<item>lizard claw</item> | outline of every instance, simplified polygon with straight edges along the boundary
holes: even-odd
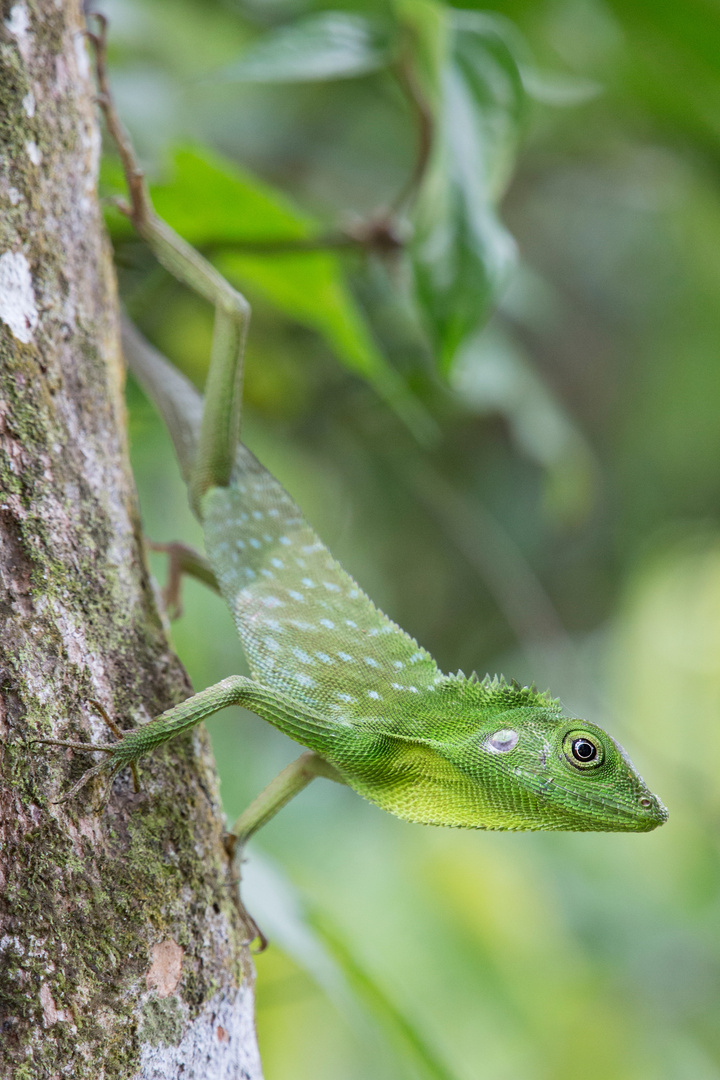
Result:
[[[62,740],[38,737],[31,742],[79,750],[88,753],[100,752],[111,756],[86,770],[75,784],[60,798],[53,801],[53,805],[59,805],[72,799],[91,779],[102,773],[110,772],[105,792],[97,812],[102,812],[109,800],[113,780],[122,765],[111,760],[117,749],[117,744],[96,744],[75,740]],[[104,719],[113,734],[121,741],[124,734],[101,703],[93,699],[88,699],[87,704]],[[130,762],[132,772],[135,794],[140,790],[138,776],[135,762]]]
[[[242,846],[238,847],[238,835],[231,832],[225,832],[223,836],[223,845],[230,861],[231,883],[234,893],[236,907],[248,935],[241,945],[250,947],[254,941],[258,940],[258,947],[252,950],[255,955],[264,951],[268,946],[269,940],[251,914],[247,911],[241,896],[241,876],[238,864],[242,859]]]

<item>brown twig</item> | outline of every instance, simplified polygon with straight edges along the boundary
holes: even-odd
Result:
[[[418,129],[418,144],[415,163],[412,173],[391,204],[388,217],[397,215],[408,203],[412,204],[417,196],[426,172],[432,151],[434,136],[434,119],[432,109],[428,100],[424,93],[408,55],[407,48],[392,69],[399,84],[409,100],[416,114]]]
[[[130,196],[130,207],[121,202],[117,204],[119,209],[130,218],[139,231],[153,212],[145,180],[145,175],[138,162],[128,133],[119,118],[110,90],[107,74],[107,16],[98,12],[91,12],[91,17],[95,19],[99,25],[99,32],[86,31],[87,36],[93,45],[95,54],[95,65],[98,90],[97,101],[103,113],[107,129],[118,150],[127,182]]]
[[[240,241],[228,246],[234,251],[271,255],[357,248],[384,256],[396,253],[404,247],[405,239],[396,219],[397,213],[416,193],[425,171],[432,141],[432,114],[409,63],[404,59],[398,64],[396,75],[416,109],[419,119],[420,139],[417,160],[411,176],[389,209],[357,225],[315,237]],[[136,156],[131,140],[117,113],[110,89],[107,71],[107,16],[98,12],[90,12],[87,18],[94,18],[99,26],[98,32],[85,31],[95,51],[95,65],[98,90],[97,101],[103,113],[107,129],[118,150],[129,190],[130,206],[121,200],[116,201],[117,208],[129,218],[142,236],[144,226],[154,213],[144,174]]]

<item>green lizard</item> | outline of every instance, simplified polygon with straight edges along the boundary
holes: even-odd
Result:
[[[200,558],[186,558],[186,569],[217,584],[233,615],[253,677],[231,677],[200,692],[111,744],[92,747],[108,756],[85,773],[66,798],[101,771],[110,775],[227,705],[243,705],[309,749],[265,790],[234,826],[233,834],[241,844],[316,775],[348,784],[369,801],[410,822],[480,829],[648,831],[667,820],[667,810],[642,780],[622,748],[598,725],[563,716],[559,703],[546,694],[497,678],[476,679],[442,674],[429,654],[378,609],[329,553],[280,484],[239,441],[242,357],[250,307],[212,266],[155,215],[130,143],[115,114],[106,86],[101,39],[97,60],[102,103],[109,129],[121,153],[132,201],[126,211],[162,265],[216,306],[215,332],[204,403],[190,383],[130,328],[124,335],[126,357],[168,422],[189,488],[191,503],[203,526],[210,570]]]

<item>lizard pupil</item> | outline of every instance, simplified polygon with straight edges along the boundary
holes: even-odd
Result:
[[[572,752],[574,757],[580,762],[584,764],[593,761],[597,756],[597,748],[590,740],[583,738],[578,738],[572,742]]]

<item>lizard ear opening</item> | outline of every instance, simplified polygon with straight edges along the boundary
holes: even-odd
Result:
[[[512,750],[516,745],[519,739],[519,733],[511,729],[504,728],[495,732],[487,739],[486,748],[493,753],[506,753]]]

